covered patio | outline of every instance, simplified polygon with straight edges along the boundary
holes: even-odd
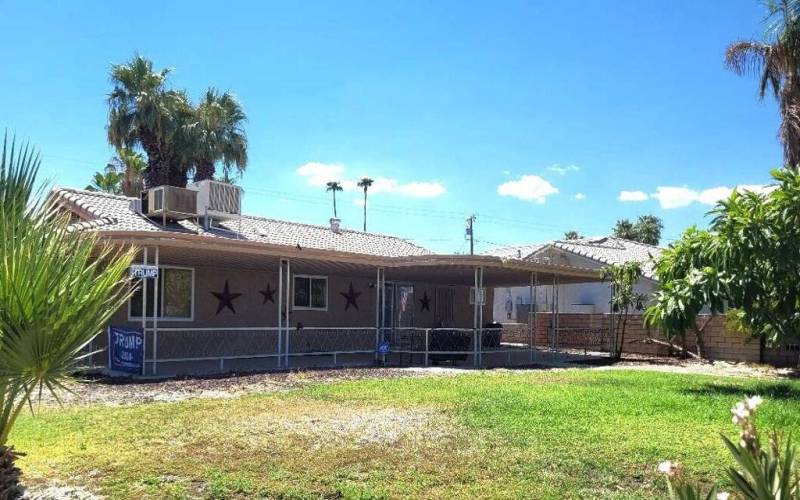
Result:
[[[537,314],[535,300],[537,287],[550,287],[557,298],[559,284],[600,281],[596,270],[486,256],[448,255],[426,255],[403,257],[383,257],[201,237],[192,234],[163,236],[134,234],[114,236],[115,243],[137,245],[141,250],[137,261],[165,270],[161,279],[143,280],[131,306],[114,318],[114,324],[140,327],[145,333],[143,376],[370,365],[423,366],[438,364],[467,367],[517,366],[563,362],[575,359],[575,351],[560,348],[559,310]],[[493,287],[528,286],[532,305],[525,332],[508,332],[490,321]],[[182,317],[170,317],[171,301],[176,289],[187,287],[191,275],[191,297]],[[169,277],[180,272],[186,276],[183,281]],[[134,313],[144,303],[148,314]]]

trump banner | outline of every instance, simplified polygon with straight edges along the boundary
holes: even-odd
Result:
[[[114,371],[130,373],[142,373],[144,358],[144,336],[141,330],[124,329],[112,326],[109,326],[109,356],[110,364],[109,368]]]

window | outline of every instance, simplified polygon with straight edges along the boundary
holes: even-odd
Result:
[[[455,316],[454,312],[455,308],[455,289],[452,287],[438,287],[436,293],[436,307],[435,305],[437,325],[445,327],[452,327],[455,323]]]
[[[469,298],[469,305],[475,305],[476,288],[474,287],[470,287]],[[478,295],[479,300],[478,305],[485,305],[485,295],[486,289],[482,287]]]
[[[159,273],[158,294],[155,301],[157,309],[156,315],[154,312],[153,295],[154,291],[155,279],[146,279],[147,285],[147,299],[146,310],[147,318],[151,319],[155,317],[168,320],[191,320],[193,316],[193,304],[194,270],[185,268],[161,267]],[[129,319],[140,319],[142,314],[142,302],[143,296],[142,287],[138,286],[129,303]]]
[[[319,276],[313,276],[295,275],[294,280],[294,300],[293,305],[295,309],[327,310],[327,277]]]

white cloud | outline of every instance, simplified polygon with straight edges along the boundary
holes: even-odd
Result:
[[[697,194],[696,200],[701,203],[708,205],[713,205],[717,202],[730,196],[732,190],[726,186],[717,186],[719,187],[710,188],[702,191]]]
[[[297,168],[296,173],[302,177],[306,178],[308,185],[318,187],[325,186],[326,183],[332,181],[340,181],[344,171],[344,167],[337,164],[330,164],[315,162],[309,162]]]
[[[586,195],[583,193],[579,193],[576,193],[574,197],[576,201],[577,200],[582,200],[586,199]]]
[[[394,178],[376,177],[368,192],[372,195],[382,193],[392,193],[404,196],[418,198],[432,198],[440,196],[447,192],[444,185],[437,181],[415,181],[403,183]],[[339,181],[344,191],[359,191],[363,190],[357,184],[359,180],[344,178],[345,167],[338,164],[330,164],[315,162],[309,162],[299,167],[295,173],[305,178],[308,185],[315,187],[323,187],[329,181]]]
[[[646,201],[649,197],[645,192],[641,191],[628,191],[624,190],[619,193],[617,200],[623,202],[637,202]]]
[[[559,190],[543,178],[535,175],[523,175],[520,179],[504,183],[498,186],[497,191],[500,196],[510,196],[521,200],[532,201],[542,204],[546,201],[547,196],[557,194]]]
[[[546,169],[553,172],[557,173],[561,175],[564,175],[569,172],[575,172],[580,170],[580,167],[572,164],[563,166],[561,165],[555,164],[547,167]]]
[[[653,194],[653,198],[658,200],[662,208],[667,209],[678,208],[690,205],[690,204],[698,199],[698,192],[686,187],[662,186],[656,187],[656,193]]]
[[[730,196],[734,188],[739,192],[750,191],[762,194],[767,193],[775,187],[762,185],[739,185],[732,189],[727,186],[718,186],[699,191],[691,189],[685,186],[680,187],[676,186],[660,186],[656,188],[656,192],[652,196],[658,200],[662,208],[667,209],[679,208],[687,206],[695,202],[707,205],[713,205],[722,200]]]

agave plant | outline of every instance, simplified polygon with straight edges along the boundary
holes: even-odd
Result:
[[[38,154],[28,146],[18,147],[5,135],[0,156],[0,258],[4,264],[0,268],[0,499],[16,498],[22,495],[19,479],[20,472],[15,464],[18,454],[8,442],[14,423],[27,405],[33,408],[33,402],[47,390],[57,398],[83,358],[88,357],[87,346],[132,292],[126,274],[135,251],[100,243],[93,234],[70,231],[68,216],[60,213],[42,195],[44,191],[36,188],[36,177],[40,162]]]

